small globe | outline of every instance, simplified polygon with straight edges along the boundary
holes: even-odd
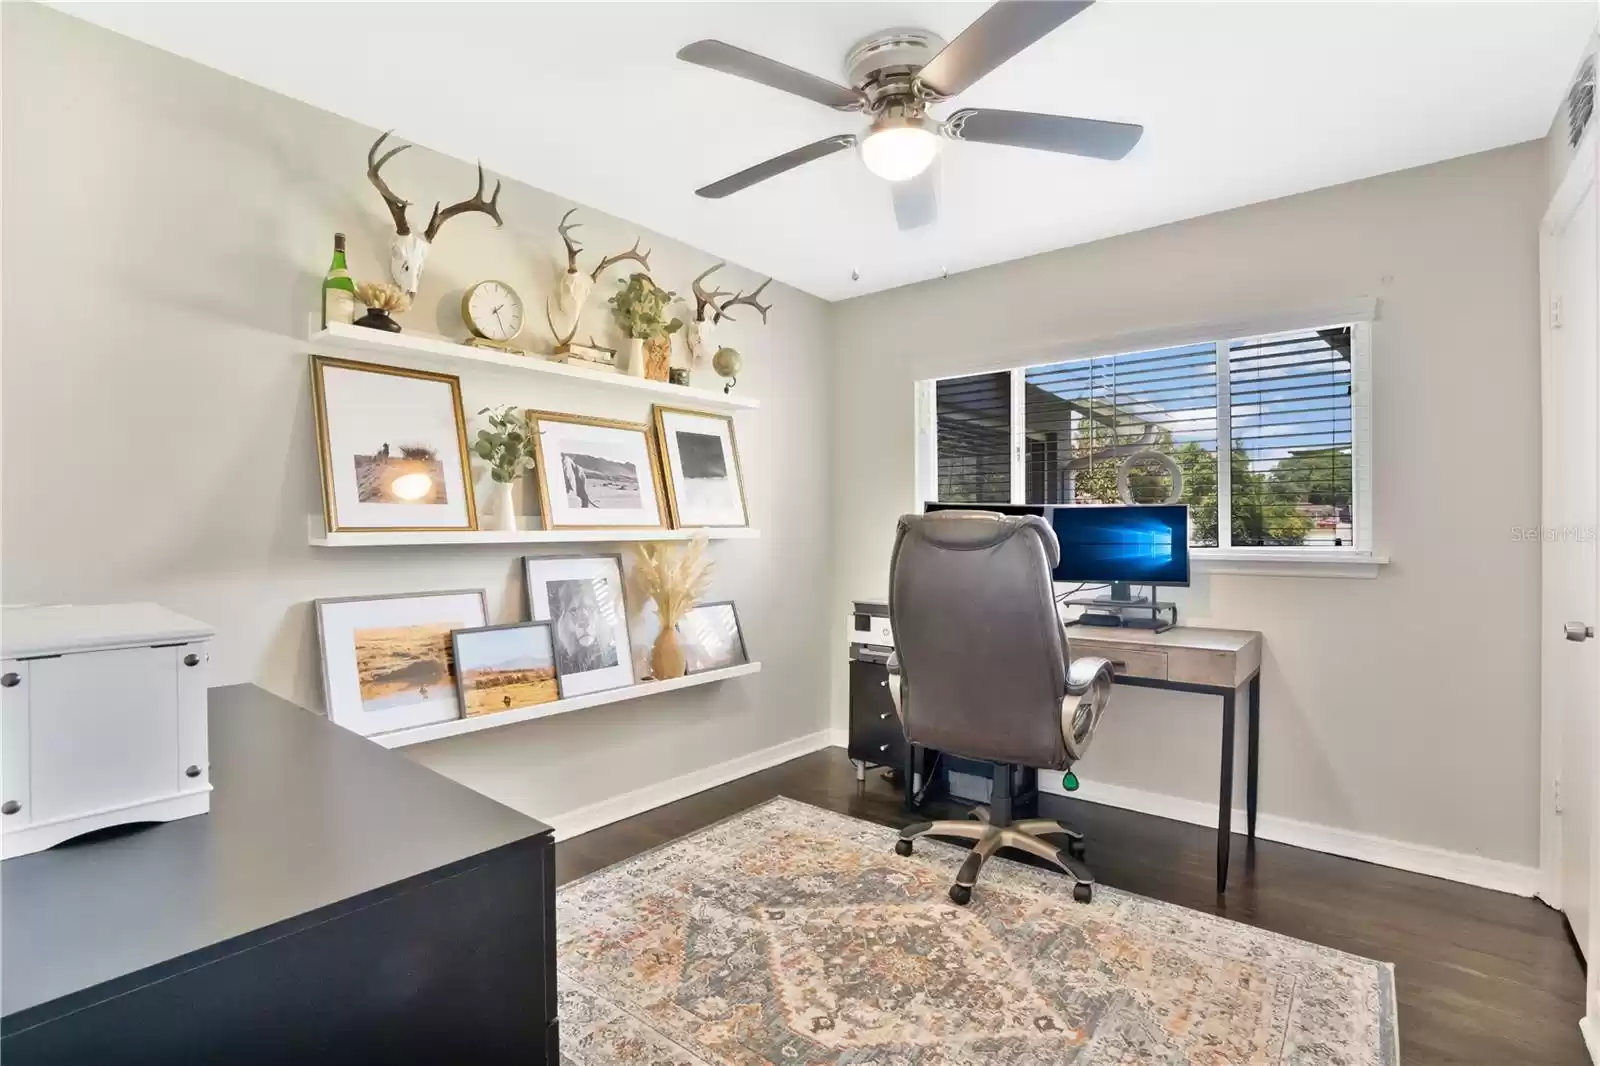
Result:
[[[729,347],[720,347],[712,358],[712,369],[720,376],[731,379],[736,378],[742,369],[742,357],[739,352]]]

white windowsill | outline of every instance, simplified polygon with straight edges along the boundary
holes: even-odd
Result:
[[[1389,559],[1370,552],[1343,548],[1251,548],[1191,548],[1190,557],[1195,569],[1208,574],[1266,576],[1375,578]]]

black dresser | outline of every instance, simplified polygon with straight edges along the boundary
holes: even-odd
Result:
[[[115,831],[0,864],[0,1060],[8,1066],[375,1064],[557,1065],[554,956],[554,856],[549,828],[251,685],[210,691],[211,813],[175,822]]]

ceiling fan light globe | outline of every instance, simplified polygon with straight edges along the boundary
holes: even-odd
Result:
[[[894,182],[910,180],[925,171],[937,156],[940,146],[940,139],[936,130],[924,123],[913,121],[889,125],[876,123],[862,139],[860,145],[861,158],[867,169],[880,178]]]

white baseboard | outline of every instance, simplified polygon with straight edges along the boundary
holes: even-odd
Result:
[[[834,727],[829,732],[829,747],[849,748],[849,733],[848,728],[842,727]]]
[[[1596,1066],[1600,1066],[1600,1022],[1587,1015],[1580,1019],[1578,1024],[1591,1060]]]
[[[1543,882],[1539,868],[1506,862],[1263,813],[1258,815],[1257,838],[1287,844],[1531,898]],[[1040,771],[1041,791],[1209,827],[1217,825],[1217,809],[1215,804],[1088,780],[1070,795],[1061,789],[1058,775],[1048,771]],[[1245,812],[1236,808],[1232,814],[1232,830],[1244,834],[1247,824]]]
[[[683,775],[557,815],[539,818],[553,828],[557,841],[568,839],[804,755],[832,746],[833,731],[823,730]]]

